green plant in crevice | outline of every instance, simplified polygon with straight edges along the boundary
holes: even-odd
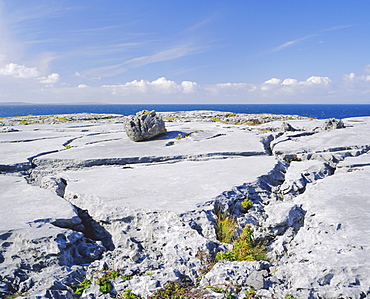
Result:
[[[219,252],[216,256],[216,260],[241,261],[248,261],[267,260],[267,247],[263,244],[263,240],[258,240],[254,239],[253,234],[253,230],[251,226],[247,225],[241,234],[238,240],[233,243],[233,249],[227,252]]]
[[[254,287],[250,286],[248,286],[249,289],[244,291],[244,292],[246,296],[245,298],[248,299],[265,298],[266,298],[268,297],[266,297],[262,295],[257,295],[256,290]],[[271,297],[272,298],[270,299],[274,299],[274,297]],[[268,299],[269,298],[270,298],[269,296]]]
[[[132,292],[132,289],[127,289],[129,290],[125,290],[124,293],[119,296],[120,299],[141,299],[141,296],[137,295]]]
[[[238,225],[235,219],[228,215],[227,211],[222,211],[222,209],[220,205],[216,205],[214,210],[217,217],[216,221],[215,222],[216,236],[219,241],[224,243],[228,243],[230,244],[234,241],[236,237],[236,233],[238,226]]]
[[[240,205],[243,209],[247,211],[253,206],[253,202],[250,199],[246,198],[240,203]]]
[[[76,288],[75,293],[76,294],[81,295],[85,289],[86,289],[92,284],[92,280],[91,279],[87,279],[85,278],[82,282],[76,285],[73,285],[71,286]]]
[[[215,286],[207,286],[206,288],[216,293],[219,293],[224,294],[225,298],[230,299],[239,298],[238,295],[241,291],[242,289],[242,285],[238,285],[231,282],[227,284],[223,284],[222,283],[223,287]]]
[[[132,276],[128,275],[126,276],[121,276],[121,279],[125,281],[128,281],[132,279]]]
[[[119,273],[116,271],[108,271],[110,272],[105,272],[102,276],[97,279],[97,283],[99,286],[99,290],[103,293],[110,293],[113,289],[113,285],[111,281],[112,280],[119,277]]]
[[[188,279],[182,282],[178,281],[167,282],[164,287],[158,290],[147,299],[184,299],[205,298],[206,292],[202,289],[196,288],[190,280]]]
[[[175,282],[167,282],[165,286],[148,298],[151,299],[161,299],[165,298],[178,299],[185,299],[185,291],[184,286],[181,285],[181,283]]]

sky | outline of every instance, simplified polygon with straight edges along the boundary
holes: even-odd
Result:
[[[370,104],[370,0],[312,0],[308,1],[286,0],[190,0],[186,1],[174,0],[0,0],[0,103],[13,102],[60,104],[102,103],[107,104]]]

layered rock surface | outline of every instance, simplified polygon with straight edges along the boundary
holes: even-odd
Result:
[[[0,296],[17,295],[32,298],[74,298],[85,278],[85,285],[79,292],[82,298],[118,298],[130,291],[146,299],[172,281],[185,282],[195,298],[225,298],[227,294],[236,298],[244,298],[253,291],[264,298],[283,298],[289,294],[297,298],[364,298],[370,295],[370,281],[367,275],[370,267],[370,241],[368,237],[370,194],[368,179],[370,168],[370,118],[353,118],[340,121],[313,120],[297,117],[266,115],[247,115],[208,111],[159,113],[166,122],[167,132],[153,139],[136,143],[126,136],[123,126],[124,118],[116,115],[94,115],[88,114],[1,119],[4,129],[0,135],[0,178],[2,210],[0,224]],[[268,241],[268,261],[245,261],[219,262],[213,266],[215,254],[233,247],[217,240],[215,227],[216,211],[219,207],[237,220],[240,230],[248,224],[254,228],[255,237]],[[248,197],[254,205],[248,210],[242,209],[241,202]],[[111,287],[104,293],[99,285],[104,277]]]

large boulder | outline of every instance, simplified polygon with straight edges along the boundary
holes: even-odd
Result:
[[[152,111],[142,110],[144,111],[137,112],[136,115],[130,115],[125,118],[124,127],[127,135],[131,140],[136,141],[148,140],[162,133],[166,132],[165,124],[161,117],[158,116],[154,110]]]
[[[345,126],[342,120],[340,120],[333,118],[329,118],[331,119],[327,119],[321,128],[323,130],[329,130],[345,128]]]

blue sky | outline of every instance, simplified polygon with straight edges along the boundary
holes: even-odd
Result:
[[[44,0],[0,0],[0,102],[61,103],[76,103],[91,102],[128,104],[159,103],[328,103],[370,103],[370,1],[318,0],[304,1],[249,0],[196,1],[159,0],[155,1],[141,0],[132,1],[118,0]]]

